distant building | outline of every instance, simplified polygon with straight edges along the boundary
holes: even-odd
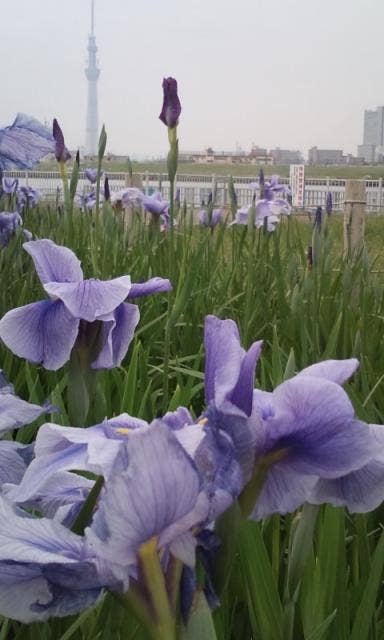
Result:
[[[273,159],[272,155],[268,153],[266,148],[262,148],[255,145],[253,145],[250,153],[248,156],[248,162],[252,164],[261,165],[273,165]]]
[[[299,150],[295,150],[281,149],[278,146],[277,148],[270,150],[270,156],[272,156],[274,164],[286,165],[297,164],[303,164],[303,156]]]
[[[202,152],[192,152],[190,151],[180,152],[179,157],[179,162],[191,162],[199,164],[252,164],[269,165],[273,164],[273,158],[267,154],[266,149],[261,149],[255,146],[250,153],[243,151],[222,151],[216,152],[210,146]]]
[[[363,144],[358,146],[358,156],[362,157],[366,163],[371,163],[375,162],[375,159],[376,145],[372,144]]]
[[[365,110],[364,113],[363,138],[363,144],[358,146],[358,156],[362,156],[366,162],[380,162],[382,155],[382,149],[384,146],[384,106],[380,106],[373,110]]]
[[[343,151],[338,149],[335,150],[331,149],[319,149],[315,146],[310,149],[308,153],[308,164],[331,165],[345,164],[345,160],[343,155]]]
[[[348,155],[343,157],[344,160],[343,160],[346,165],[363,165],[364,163],[364,157],[360,154],[357,155],[359,156],[353,156],[352,154],[348,154]]]

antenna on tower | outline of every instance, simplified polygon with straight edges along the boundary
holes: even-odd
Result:
[[[94,33],[94,0],[92,0],[91,3],[91,34],[93,37]]]

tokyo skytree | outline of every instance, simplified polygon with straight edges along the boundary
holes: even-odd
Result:
[[[100,74],[100,70],[98,66],[96,39],[94,33],[94,0],[91,1],[91,32],[88,39],[88,63],[85,72],[88,82],[87,110],[86,121],[86,130],[85,153],[89,156],[96,156],[98,148],[98,109],[97,82]]]

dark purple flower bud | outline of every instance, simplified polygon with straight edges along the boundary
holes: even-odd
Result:
[[[104,183],[104,195],[105,201],[110,201],[110,195],[109,180],[107,176],[105,176]]]
[[[322,221],[322,207],[320,206],[318,206],[316,210],[314,228],[321,229]]]
[[[213,197],[212,191],[210,191],[208,197],[207,206],[208,206],[212,203]]]
[[[80,155],[79,150],[77,150],[76,157],[75,156],[75,161],[79,168],[80,164]]]
[[[264,172],[262,168],[260,168],[259,175],[259,184],[260,186],[264,185],[265,181]]]
[[[333,208],[333,201],[331,192],[328,192],[326,198],[326,212],[329,216],[332,212]]]
[[[65,145],[64,137],[61,129],[56,118],[54,118],[53,123],[53,137],[55,141],[55,156],[57,161],[64,163],[72,157]]]
[[[176,189],[175,202],[178,207],[180,207],[180,188],[178,188]]]
[[[177,91],[177,82],[173,77],[163,78],[163,104],[161,113],[159,117],[162,122],[168,127],[172,129],[177,126],[179,117],[181,112],[181,106]]]
[[[308,246],[307,251],[307,260],[308,268],[311,269],[312,269],[313,265],[313,251],[312,246]]]

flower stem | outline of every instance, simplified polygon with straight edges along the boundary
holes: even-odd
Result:
[[[151,601],[154,618],[153,622],[156,633],[153,640],[176,640],[176,622],[171,607],[167,592],[164,573],[163,572],[157,550],[157,538],[153,537],[147,542],[141,545],[138,553],[140,569],[144,583]]]
[[[171,607],[174,614],[176,614],[178,607],[180,584],[183,566],[182,562],[178,559],[171,555],[167,571],[166,579]]]

